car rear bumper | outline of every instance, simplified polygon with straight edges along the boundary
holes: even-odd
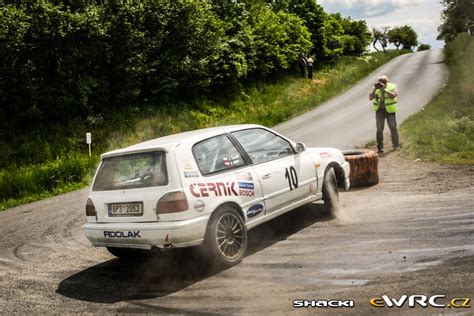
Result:
[[[87,223],[83,225],[85,235],[94,246],[103,247],[115,247],[132,248],[149,249],[154,246],[161,248],[186,247],[198,245],[203,242],[207,225],[209,218],[209,214],[182,221],[162,222],[132,223]]]

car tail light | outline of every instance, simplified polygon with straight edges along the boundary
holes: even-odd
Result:
[[[188,203],[185,194],[182,192],[173,192],[165,195],[157,202],[156,213],[157,214],[173,213],[180,212],[184,211],[188,209]]]
[[[86,216],[97,216],[97,213],[94,205],[91,199],[89,197],[86,204]]]

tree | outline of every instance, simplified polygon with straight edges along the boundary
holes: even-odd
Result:
[[[345,18],[343,23],[343,27],[346,35],[353,37],[353,41],[352,46],[346,45],[344,49],[344,55],[360,55],[366,52],[367,48],[371,41],[372,37],[370,32],[367,26],[366,21],[362,20],[352,20],[349,18]]]
[[[474,21],[474,1],[470,0],[442,0],[445,7],[442,14],[442,22],[438,29],[439,33],[437,40],[443,39],[447,42],[452,41],[458,33],[466,32],[468,27],[473,25]]]
[[[431,48],[432,47],[428,44],[420,44],[418,47],[417,51],[419,51],[430,50]]]
[[[218,91],[227,94],[232,90],[240,86],[239,80],[247,77],[249,73],[253,72],[255,68],[254,57],[255,53],[253,49],[254,38],[250,21],[249,12],[246,8],[244,3],[239,3],[235,1],[221,0],[213,0],[211,3],[213,10],[221,21],[224,32],[223,36],[222,47],[223,58],[216,63],[214,85],[220,85]]]
[[[324,52],[324,56],[333,62],[339,56],[343,54],[344,46],[343,47],[344,35],[344,29],[341,22],[341,16],[338,14],[328,14],[324,22],[324,36],[326,40],[326,44]]]
[[[270,1],[272,9],[276,11],[286,11],[297,15],[303,22],[310,34],[310,39],[312,46],[310,53],[316,56],[316,60],[324,60],[327,56],[327,48],[326,46],[328,41],[326,37],[327,32],[325,32],[325,23],[327,16],[322,6],[318,5],[315,0],[273,0]]]
[[[410,50],[418,44],[417,39],[417,34],[412,27],[406,25],[403,26],[395,27],[387,32],[388,41],[396,46],[397,50],[402,46],[402,48]]]
[[[363,54],[367,50],[367,46],[370,44],[372,37],[368,29],[365,21],[361,20],[352,20],[349,16],[349,18],[342,17],[339,13],[331,14],[327,17],[332,19],[334,24],[335,23],[339,24],[342,28],[342,34],[339,27],[336,28],[337,31],[325,29],[329,33],[326,36],[330,42],[330,37],[336,37],[341,46],[343,55],[355,55],[357,56]]]
[[[264,76],[268,76],[282,70],[290,69],[296,62],[301,55],[309,51],[311,48],[310,34],[301,19],[296,15],[283,11],[273,11],[265,4],[257,4],[251,7],[250,13],[254,39],[253,50],[255,53],[255,75],[260,77]]]
[[[379,51],[379,50],[376,45],[378,42],[384,52],[388,42],[388,37],[387,33],[389,29],[390,28],[386,26],[379,29],[375,28],[372,28],[372,40],[373,38],[372,44],[373,48],[377,51]]]

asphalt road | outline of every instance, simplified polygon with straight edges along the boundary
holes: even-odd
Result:
[[[396,120],[400,123],[428,103],[433,96],[446,81],[448,73],[444,63],[442,49],[438,49],[402,55],[381,67],[364,79],[360,81],[348,91],[334,98],[311,111],[286,122],[276,126],[275,130],[296,141],[302,142],[311,147],[333,147],[343,149],[363,145],[370,140],[375,138],[375,114],[367,97],[378,76],[384,74],[388,76],[389,80],[397,85],[399,106]]]
[[[116,259],[102,249],[92,247],[83,235],[82,228],[87,189],[82,190],[8,210],[0,214],[0,314],[21,313],[152,313],[209,315],[234,313],[253,314],[343,314],[396,313],[400,310],[371,307],[368,300],[386,294],[396,298],[404,294],[447,295],[443,302],[453,298],[474,298],[474,234],[473,223],[474,168],[445,166],[431,163],[416,163],[400,158],[398,153],[389,153],[380,160],[381,184],[369,188],[354,190],[341,194],[343,209],[336,218],[321,216],[322,203],[314,203],[298,209],[250,231],[248,254],[240,264],[225,270],[208,269],[197,256],[179,252],[169,252],[138,262],[126,262]],[[399,57],[347,92],[351,96],[359,95],[364,100],[354,99],[354,107],[360,103],[369,108],[365,121],[370,121],[371,113],[366,99],[369,85],[377,74],[386,73],[399,83],[403,107],[411,100],[406,93],[412,86],[443,85],[445,73],[438,50]],[[336,145],[319,135],[310,138],[307,129],[323,125],[322,133],[329,137],[344,130],[354,118],[343,113],[335,126],[325,124],[326,119],[336,120],[331,113],[316,115],[318,109],[301,119],[306,125],[293,122],[295,129],[285,131],[286,124],[279,126],[279,130],[311,145]],[[296,309],[291,306],[294,299],[350,299],[355,301],[355,308],[336,309],[322,308]],[[371,140],[373,130],[368,123],[358,122],[354,127],[367,128],[366,135],[353,130],[346,134],[351,140],[340,141],[341,146],[351,146]],[[428,313],[472,313],[472,308],[416,308],[412,310],[406,307],[403,312]],[[426,100],[435,92],[434,88],[424,96]],[[411,80],[411,84],[402,83],[401,77]],[[413,98],[419,106],[423,106],[418,96]],[[343,107],[333,99],[333,107]]]

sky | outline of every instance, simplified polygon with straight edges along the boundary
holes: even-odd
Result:
[[[383,25],[391,27],[405,25],[409,25],[415,30],[418,35],[418,42],[431,45],[432,48],[439,48],[444,46],[444,41],[440,41],[436,40],[438,33],[437,29],[440,24],[440,19],[443,6],[440,0],[316,0],[324,8],[326,12],[333,13],[339,12],[342,16],[351,18],[357,20],[365,20],[369,28],[375,27],[380,29]]]

